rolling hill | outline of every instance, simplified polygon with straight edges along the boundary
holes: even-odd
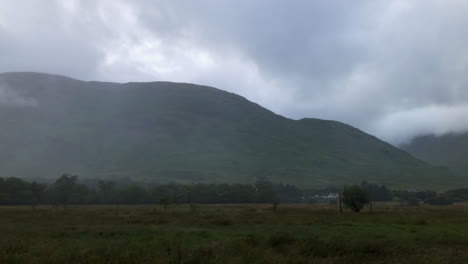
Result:
[[[27,178],[54,178],[64,172],[76,173],[85,178],[130,178],[142,181],[165,182],[227,182],[252,183],[257,177],[266,176],[273,181],[293,184],[303,187],[314,187],[355,183],[365,180],[395,187],[429,187],[454,186],[460,182],[460,178],[453,175],[445,168],[431,166],[413,157],[407,153],[344,123],[309,118],[298,120],[289,119],[276,114],[240,96],[210,87],[183,83],[156,82],[146,83],[125,83],[85,82],[61,76],[36,73],[0,73],[0,119],[2,126],[0,133],[0,175]]]
[[[443,166],[448,166],[452,171],[461,176],[468,177],[468,131],[467,133],[455,134],[447,134],[439,137],[428,135],[415,138],[410,144],[401,147],[415,156],[431,164]]]

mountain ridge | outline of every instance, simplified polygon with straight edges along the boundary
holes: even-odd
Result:
[[[64,76],[25,72],[0,74],[0,84],[5,85],[18,96],[36,102],[37,106],[11,106],[0,105],[0,121],[8,125],[0,135],[0,141],[5,147],[0,153],[0,173],[30,178],[38,175],[54,177],[63,172],[72,172],[88,177],[106,178],[127,177],[143,180],[166,182],[252,182],[257,177],[267,176],[274,181],[312,187],[355,183],[363,180],[401,187],[454,185],[461,180],[444,168],[430,166],[421,161],[381,140],[347,124],[336,121],[307,118],[295,120],[281,116],[239,95],[211,87],[184,83],[158,82],[139,82],[119,83],[82,81]]]
[[[440,166],[447,166],[454,172],[460,176],[464,177],[468,176],[468,132],[462,133],[450,133],[438,136],[431,135],[427,135],[416,137],[409,143],[401,146],[401,148],[407,151],[416,157],[428,163]]]

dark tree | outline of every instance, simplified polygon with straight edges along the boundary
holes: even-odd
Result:
[[[167,197],[162,197],[160,200],[160,204],[163,205],[163,206],[166,211],[170,203],[170,199]]]
[[[108,204],[112,204],[117,203],[117,195],[115,183],[111,181],[107,181],[99,180],[98,183],[98,198],[100,203]]]
[[[342,195],[342,202],[349,208],[354,212],[359,212],[364,206],[370,202],[369,196],[367,192],[359,186],[358,185],[354,185],[346,189],[345,187],[345,189]]]
[[[32,182],[30,185],[31,194],[32,194],[31,206],[35,209],[37,205],[42,203],[44,200],[46,185],[37,183],[38,182]]]
[[[54,184],[54,198],[56,203],[63,206],[64,208],[75,200],[75,197],[79,188],[78,181],[78,175],[64,174],[56,180]]]
[[[260,203],[274,203],[274,202],[279,200],[279,199],[274,189],[274,187],[272,183],[269,179],[265,177],[261,177],[256,181],[255,186],[255,195],[256,197],[255,202]]]
[[[10,177],[0,182],[0,187],[1,191],[0,198],[3,204],[12,205],[26,205],[31,203],[32,199],[32,195],[30,187],[30,183],[14,177]]]
[[[8,199],[7,195],[6,190],[5,180],[4,179],[0,177],[0,204],[6,204],[7,199]]]
[[[363,189],[367,192],[370,200],[375,201],[391,201],[392,199],[392,194],[390,190],[385,186],[384,185],[380,185],[367,183],[366,181],[363,181],[360,186]]]
[[[279,184],[275,184],[274,186],[274,190],[277,196],[279,201],[283,203],[299,203],[303,202],[304,192],[300,189],[292,185],[287,184],[285,185],[281,183]]]

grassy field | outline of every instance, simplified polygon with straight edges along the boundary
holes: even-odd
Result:
[[[460,205],[445,207],[403,207],[387,204],[376,205],[372,216],[367,213],[355,214],[348,212],[340,214],[335,206],[305,205],[282,205],[273,213],[269,205],[200,205],[196,206],[182,205],[173,206],[166,211],[159,206],[71,206],[66,209],[42,207],[33,210],[29,207],[0,207],[0,263],[234,263],[468,263],[468,205]]]

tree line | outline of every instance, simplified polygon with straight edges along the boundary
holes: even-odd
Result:
[[[297,187],[287,184],[274,184],[266,179],[259,179],[253,184],[174,184],[148,185],[129,183],[120,183],[111,181],[99,180],[93,185],[87,185],[80,183],[77,175],[64,174],[51,184],[30,182],[14,177],[4,179],[0,177],[0,205],[29,205],[50,204],[64,206],[75,204],[144,204],[167,203],[270,203],[278,202],[291,203],[302,203],[304,193]]]
[[[128,183],[100,180],[90,184],[80,183],[78,175],[64,174],[53,182],[48,184],[28,181],[13,177],[7,178],[0,178],[0,205],[28,205],[35,206],[41,204],[48,204],[64,206],[75,204],[167,204],[171,203],[182,204],[198,203],[202,204],[219,203],[270,203],[276,206],[280,203],[310,203],[317,202],[314,197],[334,193],[342,195],[345,189],[332,187],[312,190],[303,190],[292,185],[272,183],[266,178],[261,178],[252,184],[146,184]],[[361,189],[368,201],[399,201],[402,205],[418,205],[422,203],[437,205],[446,205],[456,202],[468,201],[468,189],[457,189],[438,194],[432,191],[392,190],[385,186],[363,182],[359,185],[350,186],[350,190],[356,190],[356,186]],[[337,203],[339,199],[328,199],[327,201]]]

